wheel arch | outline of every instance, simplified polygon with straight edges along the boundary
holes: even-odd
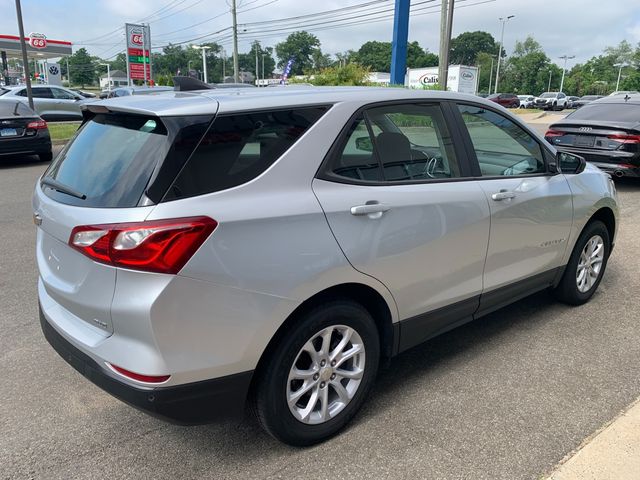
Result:
[[[388,358],[394,355],[397,350],[398,334],[394,332],[394,327],[391,309],[384,297],[371,286],[360,283],[343,283],[325,289],[313,295],[303,302],[287,317],[274,334],[261,355],[254,372],[251,391],[260,371],[290,327],[298,321],[303,315],[326,302],[339,299],[355,301],[364,307],[374,319],[380,337],[382,357]]]
[[[616,229],[616,221],[615,216],[612,209],[608,207],[601,207],[590,217],[588,221],[583,228],[583,230],[591,223],[598,220],[605,224],[608,232],[610,241],[613,247]]]

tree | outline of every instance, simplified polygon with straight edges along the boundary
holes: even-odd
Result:
[[[532,37],[528,36],[525,40],[516,42],[512,56],[508,58],[505,62],[504,70],[501,71],[501,80],[498,86],[500,91],[535,95],[547,89],[548,74],[550,67],[550,60],[544,52],[540,44]]]
[[[81,48],[69,57],[69,67],[71,74],[71,82],[75,84],[80,84],[83,88],[88,84],[93,84],[96,79],[96,67],[94,59],[90,56],[85,48]]]
[[[350,63],[342,67],[336,65],[322,69],[320,72],[306,78],[302,81],[311,83],[314,85],[325,86],[329,85],[334,86],[356,86],[367,85],[369,72],[368,68],[362,66],[356,63]]]
[[[264,70],[266,78],[270,78],[275,67],[275,62],[272,57],[273,51],[273,47],[262,48],[260,42],[254,41],[249,52],[238,54],[239,71],[245,71],[253,73],[258,78],[262,78],[262,68],[263,54],[264,56]],[[256,73],[256,55],[257,53],[258,65],[258,70]],[[228,70],[226,75],[231,75],[232,71]]]
[[[420,68],[438,66],[438,56],[425,49],[422,49],[417,41],[408,43],[407,48],[407,67],[412,68]]]
[[[314,64],[313,55],[315,50],[319,49],[320,45],[320,41],[316,36],[305,31],[299,31],[291,34],[287,37],[285,41],[278,43],[275,47],[276,54],[278,58],[278,67],[284,68],[290,59],[293,59],[291,71],[291,75],[299,75],[313,68]]]
[[[371,71],[386,72],[390,72],[391,58],[391,53],[392,47],[390,42],[368,41],[362,45],[354,55],[354,60],[362,65],[371,69]]]
[[[451,40],[450,60],[451,64],[476,65],[479,53],[484,53],[492,55],[496,55],[498,50],[498,45],[492,35],[487,32],[481,31],[475,31],[473,32],[464,32]]]

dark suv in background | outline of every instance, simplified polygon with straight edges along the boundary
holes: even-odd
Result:
[[[518,97],[514,94],[507,94],[497,93],[491,95],[486,98],[489,100],[495,102],[507,108],[518,108],[520,105],[520,101]]]

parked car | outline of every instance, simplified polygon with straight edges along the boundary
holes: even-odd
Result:
[[[608,95],[610,96],[627,95],[636,95],[640,94],[640,92],[636,91],[615,91]]]
[[[587,104],[598,99],[603,98],[603,96],[599,95],[586,95],[581,97],[577,100],[573,102],[573,107],[577,109],[582,107]]]
[[[88,105],[85,123],[37,183],[32,201],[37,226],[38,298],[43,334],[61,356],[88,379],[129,404],[176,422],[195,423],[240,414],[249,400],[259,421],[272,436],[293,445],[310,445],[338,433],[368,399],[380,361],[539,290],[551,288],[560,300],[575,305],[587,302],[600,284],[615,238],[618,210],[615,189],[610,177],[575,155],[559,153],[533,130],[490,100],[450,92],[348,87],[317,87],[310,89],[193,90],[108,100]]]
[[[47,124],[37,113],[18,100],[0,98],[0,157],[11,155],[38,155],[41,161],[52,161],[52,146]]]
[[[488,96],[487,99],[494,102],[499,104],[507,108],[517,108],[520,106],[520,102],[519,97],[513,94],[507,94],[497,93]]]
[[[72,88],[70,88],[68,89],[76,93],[85,98],[96,98],[96,94],[91,92],[85,91],[78,89]]]
[[[640,94],[627,97],[611,96],[591,102],[567,116],[562,121],[552,124],[545,135],[546,139],[561,151],[580,155],[593,164],[617,177],[627,176],[632,177],[640,177]]]
[[[519,108],[533,108],[534,100],[535,102],[535,97],[531,95],[518,95],[518,98],[520,102]]]
[[[577,96],[568,96],[567,99],[567,104],[566,108],[571,109],[577,108],[575,106],[575,102],[579,100],[581,98]]]
[[[567,107],[567,97],[564,93],[560,92],[545,92],[535,99],[535,108],[546,110],[562,110]]]
[[[66,88],[52,85],[33,85],[32,92],[35,111],[46,121],[57,121],[82,120],[81,107],[84,103],[92,101]],[[18,100],[28,105],[27,90],[25,85],[16,87],[4,87],[0,92],[0,98],[13,99]]]
[[[165,86],[155,86],[151,87],[137,86],[128,86],[126,87],[118,87],[109,91],[103,91],[101,94],[101,99],[108,98],[127,97],[125,96],[137,95],[154,94],[168,91],[172,91],[175,89],[173,87]]]

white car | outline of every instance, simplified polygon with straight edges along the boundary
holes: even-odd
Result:
[[[535,107],[545,110],[562,110],[568,107],[568,98],[564,93],[560,92],[545,92],[535,99]]]
[[[518,99],[520,100],[520,107],[518,108],[533,108],[533,105],[535,101],[536,97],[535,97],[531,95],[518,95]]]

